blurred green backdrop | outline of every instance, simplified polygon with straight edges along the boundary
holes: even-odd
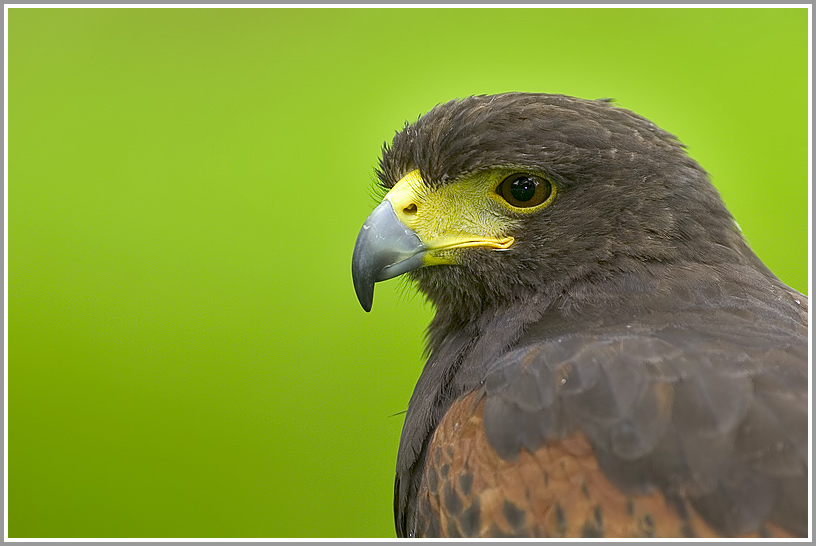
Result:
[[[679,136],[710,174],[756,251],[786,283],[807,292],[808,11],[800,9],[13,9],[8,11],[9,83],[9,528],[10,537],[391,537],[393,472],[402,414],[422,364],[422,336],[433,310],[397,279],[378,285],[371,315],[358,306],[350,279],[350,255],[357,232],[374,203],[369,191],[380,146],[404,123],[442,101],[475,93],[545,90],[588,98],[611,97]]]

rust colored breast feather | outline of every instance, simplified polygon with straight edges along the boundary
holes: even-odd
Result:
[[[517,461],[503,460],[488,444],[482,422],[484,399],[478,390],[456,402],[441,421],[432,438],[424,476],[420,485],[417,513],[417,536],[476,537],[717,537],[716,532],[682,499],[670,502],[659,492],[643,495],[627,495],[616,489],[600,471],[589,442],[580,434],[549,442],[532,453],[523,448]],[[783,529],[769,523],[752,537],[791,537]]]

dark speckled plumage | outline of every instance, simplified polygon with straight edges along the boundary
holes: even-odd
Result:
[[[632,537],[670,532],[644,501],[657,493],[681,523],[670,528],[728,536],[763,534],[770,528],[796,536],[807,535],[807,298],[781,283],[750,250],[703,169],[687,155],[676,139],[644,118],[609,103],[539,93],[472,97],[443,104],[403,129],[384,150],[379,172],[384,187],[391,187],[406,173],[417,168],[430,186],[444,185],[474,172],[509,167],[544,173],[558,189],[554,203],[524,219],[513,246],[503,253],[477,248],[462,254],[460,265],[427,267],[409,273],[438,310],[429,330],[429,358],[410,401],[398,455],[394,505],[399,536],[455,530],[457,534],[543,534],[543,529],[595,536],[615,527],[616,516],[594,501],[597,490],[578,491],[584,512],[560,501],[549,508],[550,528],[534,519],[534,510],[511,502],[496,509],[497,521],[485,520],[492,511],[480,493],[479,455],[467,450],[473,437],[440,446],[443,463],[428,458],[442,434],[434,433],[449,411],[476,419],[497,465],[517,464],[577,436],[587,441],[604,479],[621,492],[620,518],[632,518]],[[468,463],[467,494],[461,490],[462,466]],[[449,465],[446,477],[436,473],[441,464]]]

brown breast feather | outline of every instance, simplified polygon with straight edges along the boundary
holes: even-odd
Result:
[[[491,448],[485,435],[482,420],[484,398],[481,391],[476,391],[455,402],[440,423],[433,436],[418,499],[418,536],[458,537],[462,536],[493,537],[511,536],[572,537],[720,537],[682,498],[670,502],[659,492],[641,495],[626,495],[610,483],[599,468],[590,444],[581,433],[550,441],[532,453],[523,447],[516,461],[504,460]],[[792,537],[784,530],[768,521],[759,532],[745,537]]]

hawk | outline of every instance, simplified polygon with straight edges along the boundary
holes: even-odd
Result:
[[[808,536],[808,299],[779,280],[753,253],[705,172],[674,137],[647,120],[606,100],[585,100],[559,95],[513,93],[470,97],[441,104],[401,130],[383,150],[377,175],[387,194],[364,223],[351,260],[355,290],[364,309],[371,309],[375,282],[407,273],[437,310],[428,330],[428,358],[410,400],[398,451],[394,497],[396,529],[399,536],[538,537],[659,537]]]

